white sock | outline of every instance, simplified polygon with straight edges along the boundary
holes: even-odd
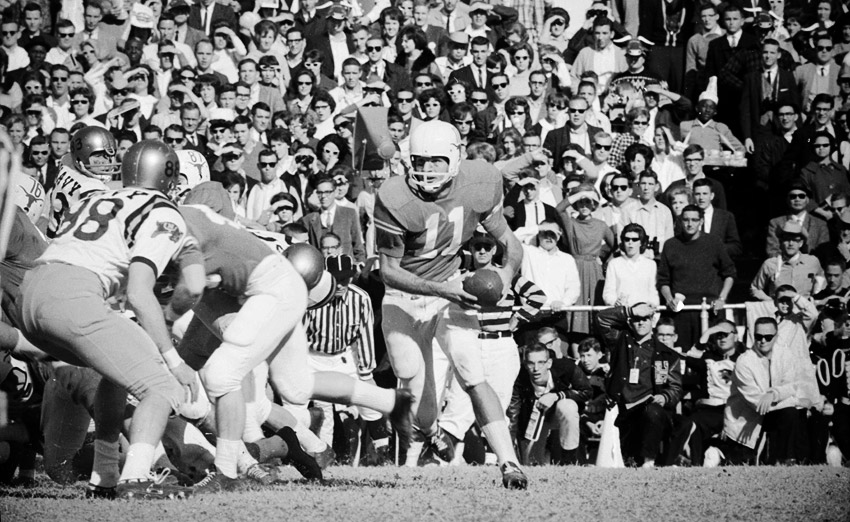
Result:
[[[482,431],[496,456],[497,456],[499,465],[509,461],[519,463],[515,453],[509,431],[505,420],[498,420],[489,423],[482,427]]]
[[[465,442],[462,440],[455,445],[455,453],[454,458],[450,464],[454,466],[461,466],[466,464],[463,455],[465,448]]]
[[[390,389],[386,389],[361,381],[358,378],[355,382],[351,400],[351,405],[366,407],[377,411],[383,414],[389,414],[393,410],[395,403],[395,391]]]
[[[257,407],[255,402],[251,402],[246,404],[246,409],[245,424],[243,431],[242,440],[248,442],[255,442],[265,437],[260,424],[257,420]]]
[[[117,483],[119,476],[119,444],[117,441],[113,442],[108,442],[101,440],[95,440],[94,445],[94,462],[90,482],[95,485],[105,487],[114,487]]]
[[[167,455],[164,447],[161,442],[156,445],[154,454],[153,463],[151,467],[152,469],[167,468],[174,470],[176,467],[170,460]]]
[[[237,478],[238,474],[238,469],[237,464],[240,452],[244,450],[244,445],[241,440],[228,440],[217,437],[216,444],[216,450],[215,463],[216,467],[221,473],[230,478]]]
[[[216,452],[215,447],[210,443],[199,429],[194,425],[188,422],[183,431],[183,441],[184,445],[194,445],[199,446],[207,451],[214,456]]]
[[[328,445],[317,436],[305,425],[299,422],[293,428],[304,451],[311,453],[321,453],[327,449]]]
[[[237,462],[237,466],[238,472],[244,474],[252,466],[259,463],[258,461],[252,457],[245,447],[244,443],[245,442],[241,443],[242,449],[238,457]]]
[[[19,353],[23,349],[30,353],[41,351],[26,339],[23,333],[16,329],[18,333],[18,339],[16,344],[12,351],[15,353]]]
[[[415,441],[411,440],[410,445],[407,451],[407,457],[405,463],[405,467],[418,467],[418,460],[421,453],[424,445],[424,441]]]
[[[149,476],[155,453],[155,446],[145,443],[132,443],[129,447],[124,467],[121,474],[120,481],[135,479],[142,479],[147,480]]]

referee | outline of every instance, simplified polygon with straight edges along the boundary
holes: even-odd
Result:
[[[374,314],[371,301],[367,292],[350,282],[357,271],[350,256],[344,255],[332,255],[326,258],[327,270],[336,278],[337,288],[335,296],[327,305],[307,312],[304,321],[310,349],[308,363],[314,372],[340,372],[374,384],[372,373],[376,365],[374,351]],[[349,413],[356,411],[367,424],[376,450],[380,454],[388,452],[389,433],[382,422],[382,415],[376,411],[360,408],[348,408]],[[314,400],[313,405],[321,408],[325,416],[319,433],[319,438],[333,446],[334,416],[334,404]]]

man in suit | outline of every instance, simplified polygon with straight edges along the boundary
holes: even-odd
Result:
[[[807,112],[817,94],[827,94],[834,98],[838,93],[838,87],[837,82],[840,66],[832,59],[833,42],[828,33],[822,33],[816,37],[816,56],[815,61],[800,66],[795,72],[796,81],[800,91],[803,109]]]
[[[516,182],[520,186],[524,199],[518,202],[514,209],[513,216],[507,219],[509,227],[513,230],[523,227],[535,227],[544,221],[553,222],[559,221],[556,209],[540,200],[539,186],[540,180],[535,177],[526,177]]]
[[[215,0],[199,0],[197,4],[191,5],[188,21],[189,26],[198,30],[207,35],[211,35],[216,23],[220,21],[224,22],[231,28],[237,27],[238,19],[232,8]]]
[[[566,125],[558,129],[550,131],[546,136],[542,147],[552,152],[554,162],[552,167],[556,172],[560,172],[563,166],[563,155],[567,150],[568,145],[573,144],[580,146],[584,155],[590,156],[593,137],[603,129],[588,125],[584,119],[589,106],[585,98],[575,97],[568,101],[568,119]]]
[[[403,90],[408,90],[411,86],[411,82],[409,76],[403,67],[387,61],[382,58],[383,54],[383,39],[379,37],[370,37],[366,43],[366,53],[368,58],[368,62],[362,66],[361,80],[367,84],[377,81],[384,82],[390,89],[390,93],[396,93]]]
[[[322,51],[324,58],[322,65],[321,73],[335,81],[340,77],[343,61],[354,52],[355,48],[352,35],[345,32],[346,11],[341,5],[334,5],[327,13],[327,31],[308,38],[307,49],[316,49]],[[342,48],[339,44],[344,42],[348,52],[342,55],[339,51],[334,55],[334,50]]]
[[[811,192],[802,182],[797,181],[790,185],[787,192],[787,214],[771,219],[768,226],[766,244],[766,253],[768,257],[774,257],[780,254],[779,234],[785,224],[789,221],[793,221],[800,225],[806,232],[807,240],[801,251],[805,253],[812,252],[820,246],[829,242],[830,238],[827,223],[822,219],[812,214],[807,210],[810,202]]]
[[[201,122],[201,111],[197,104],[190,101],[185,103],[181,106],[180,115],[181,124],[185,133],[185,143],[184,148],[190,150],[194,150],[206,156],[209,152],[207,145],[207,138],[198,132],[198,128]]]
[[[472,63],[454,71],[449,75],[449,80],[456,79],[464,82],[479,89],[486,89],[489,87],[486,63],[490,53],[490,44],[488,38],[481,36],[477,36],[472,38],[470,47],[472,56]]]
[[[427,24],[435,26],[445,28],[448,34],[457,31],[464,31],[470,25],[471,21],[468,14],[469,10],[469,6],[456,0],[443,0],[441,8],[432,8],[428,15]]]
[[[122,37],[124,26],[120,26],[105,24],[103,21],[104,14],[101,5],[96,3],[88,3],[85,8],[84,15],[84,30],[78,34],[75,43],[77,49],[82,42],[92,40],[99,57],[103,61],[113,57],[117,52],[116,44]]]
[[[320,210],[306,215],[300,220],[307,229],[310,243],[317,248],[321,246],[320,242],[325,233],[333,231],[340,239],[343,254],[351,256],[359,265],[365,263],[365,250],[357,212],[354,208],[337,205],[335,198],[336,189],[333,180],[329,178],[322,178],[316,182],[315,192],[318,197]]]
[[[259,82],[260,77],[257,62],[249,58],[239,61],[238,68],[239,80],[245,84],[250,88],[250,98],[247,105],[250,107],[259,102],[266,103],[269,107],[272,114],[286,108],[280,91],[276,88],[261,85]]]
[[[780,52],[779,42],[773,39],[766,39],[761,43],[763,71],[748,73],[745,77],[743,90],[740,105],[740,123],[747,153],[752,154],[755,149],[754,137],[758,128],[771,122],[778,106],[791,103],[799,105],[799,101],[794,74],[786,70],[779,68],[778,63]]]
[[[716,38],[709,43],[706,58],[706,78],[718,77],[718,104],[719,108],[718,119],[730,127],[738,135],[739,118],[737,113],[739,106],[738,102],[741,94],[740,88],[720,80],[720,72],[732,57],[741,52],[758,48],[758,41],[757,37],[742,30],[744,19],[741,8],[732,4],[727,7],[723,17],[726,35]]]
[[[203,31],[189,26],[188,22],[191,10],[190,6],[186,0],[176,0],[169,5],[168,11],[173,14],[176,27],[176,32],[175,41],[181,42],[194,49],[196,44],[202,40],[209,38]]]
[[[704,220],[703,231],[707,234],[716,236],[721,239],[729,256],[733,259],[741,255],[743,251],[734,215],[726,210],[713,207],[713,201],[715,196],[712,182],[707,177],[695,181],[693,185],[693,196],[696,205],[703,210]]]
[[[557,431],[561,450],[558,464],[565,465],[576,464],[580,433],[579,412],[591,397],[592,391],[588,380],[572,358],[555,358],[546,345],[535,342],[525,349],[522,368],[515,382],[508,413],[510,431],[520,445],[522,458],[527,465],[534,441],[523,435],[535,431],[535,426],[529,426],[534,408],[540,409],[541,422],[544,426]]]

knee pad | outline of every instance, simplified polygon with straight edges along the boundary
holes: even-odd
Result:
[[[232,373],[223,358],[217,358],[214,354],[200,372],[201,380],[210,397],[215,399],[231,392],[236,391],[241,389],[242,377]]]
[[[578,415],[578,405],[574,400],[570,399],[562,399],[557,402],[556,407],[558,411],[564,414],[571,415]]]
[[[277,299],[269,295],[256,295],[249,298],[243,305],[239,312],[232,317],[228,314],[217,321],[222,332],[222,339],[226,342],[238,346],[248,346],[256,340],[262,329],[257,325],[265,325],[267,316],[276,310]],[[229,317],[229,321],[226,325],[222,320]]]

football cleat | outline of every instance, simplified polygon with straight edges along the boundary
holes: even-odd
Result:
[[[238,478],[229,478],[217,470],[208,472],[206,477],[193,486],[192,491],[193,495],[216,494],[223,492],[233,491],[239,488],[240,482]]]
[[[411,439],[413,429],[412,418],[412,405],[414,397],[411,391],[403,388],[396,389],[395,405],[389,417],[392,424],[396,431],[399,438],[399,446],[402,447],[408,446]]]
[[[246,471],[245,476],[249,480],[262,486],[270,486],[276,482],[276,478],[262,467],[259,463],[255,463]]]
[[[502,478],[503,486],[508,489],[524,490],[527,489],[528,481],[527,477],[521,469],[516,463],[508,461],[501,466]]]
[[[152,473],[150,478],[146,479],[132,479],[119,482],[116,488],[117,498],[126,499],[185,499],[192,494],[192,489],[165,483],[170,473],[167,468],[164,472],[157,474]]]
[[[323,481],[322,470],[315,458],[303,450],[295,432],[289,427],[284,427],[276,433],[281,437],[287,445],[288,449],[288,454],[286,458],[282,459],[284,464],[291,464],[305,479]]]
[[[85,496],[86,499],[100,499],[113,500],[117,498],[117,487],[106,487],[89,483],[86,485]]]
[[[428,442],[431,449],[435,456],[446,463],[450,463],[454,458],[455,451],[454,442],[451,436],[440,428],[439,427],[437,433],[431,436]]]

